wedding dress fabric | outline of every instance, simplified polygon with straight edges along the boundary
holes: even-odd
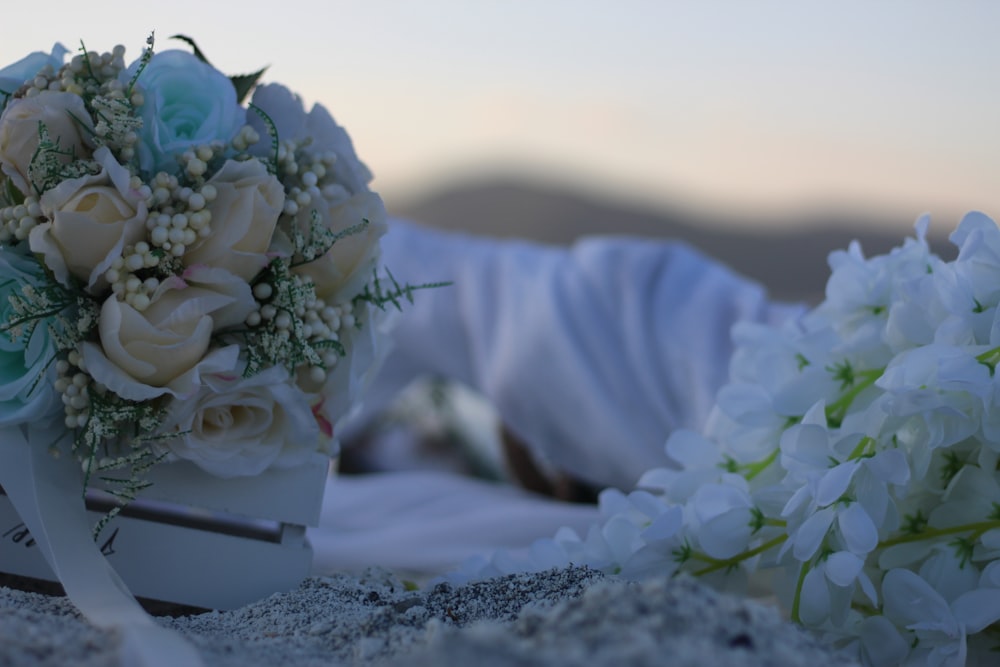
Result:
[[[429,374],[458,381],[481,393],[494,405],[504,424],[543,460],[559,470],[595,486],[630,489],[646,469],[670,464],[662,448],[668,435],[677,428],[699,428],[710,411],[717,390],[725,380],[732,347],[729,329],[740,320],[774,324],[803,312],[803,306],[771,302],[763,288],[683,243],[624,237],[591,237],[567,248],[441,232],[394,219],[383,242],[383,261],[401,284],[450,282],[450,286],[416,292],[414,304],[407,304],[392,333],[392,346],[353,426],[364,424],[415,378]],[[499,548],[522,548],[566,525],[582,531],[598,517],[594,506],[573,507],[516,490],[441,473],[399,472],[332,481],[327,491],[322,524],[312,535],[318,571],[356,567],[360,562],[419,571],[444,571],[471,555]]]

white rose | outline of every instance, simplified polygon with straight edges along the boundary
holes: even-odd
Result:
[[[85,362],[94,379],[122,397],[131,400],[147,400],[166,394],[181,397],[189,397],[195,394],[201,385],[201,376],[206,373],[229,372],[237,366],[239,347],[235,345],[210,350],[211,337],[216,325],[212,314],[224,311],[236,302],[236,297],[189,284],[179,278],[165,280],[154,293],[149,307],[141,312],[112,296],[103,303],[98,327],[100,344],[85,343],[83,352]]]
[[[311,410],[309,398],[290,381],[287,371],[282,367],[272,367],[247,379],[233,375],[212,375],[204,377],[204,387],[194,400],[175,401],[167,432],[178,432],[178,436],[157,441],[157,448],[179,458],[191,461],[208,472],[221,477],[254,476],[271,466],[290,467],[305,463],[319,447],[320,437],[319,428]]]
[[[258,159],[243,162],[229,161],[207,182],[215,187],[218,196],[207,207],[211,215],[211,234],[195,242],[185,254],[184,259],[187,265],[202,264],[226,269],[246,281],[250,280],[268,264],[267,253],[276,224],[284,205],[284,190],[281,184]]]
[[[211,312],[215,332],[232,327],[244,325],[247,316],[258,307],[253,295],[251,286],[244,280],[223,269],[201,265],[196,265],[185,269],[180,278],[187,287],[198,287],[228,298],[228,304],[219,307]]]
[[[84,158],[89,157],[88,139],[94,130],[91,118],[80,96],[66,92],[45,91],[38,95],[11,100],[0,117],[0,168],[24,195],[33,194],[29,172],[30,166],[38,151],[39,145],[39,123],[43,123],[52,142],[57,143],[61,162],[68,163],[73,157]]]
[[[338,205],[326,206],[320,201],[314,210],[319,213],[324,224],[336,234],[368,221],[367,226],[359,232],[347,235],[336,241],[327,253],[313,261],[296,267],[293,272],[312,278],[317,295],[329,304],[334,304],[356,295],[371,278],[380,254],[379,240],[387,228],[385,208],[381,199],[376,193],[363,192],[352,196]],[[308,229],[309,213],[300,213],[296,222],[304,231]]]
[[[146,204],[130,186],[131,174],[114,157],[105,146],[94,152],[94,158],[102,168],[98,174],[65,180],[44,194],[39,201],[42,211],[51,220],[34,227],[29,235],[30,250],[43,256],[46,265],[60,282],[67,283],[69,273],[92,287],[105,285],[103,276],[115,258],[120,256],[125,245],[134,244],[145,238]]]

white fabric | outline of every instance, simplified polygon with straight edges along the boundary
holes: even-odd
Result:
[[[572,527],[582,532],[599,518],[596,507],[558,502],[536,496],[512,487],[435,471],[413,471],[331,478],[326,490],[320,526],[308,532],[315,553],[313,569],[316,574],[361,570],[374,564],[394,570],[425,574],[441,574],[476,556],[489,554],[498,548],[516,550],[529,547],[539,537],[551,535],[562,526]]]
[[[453,282],[452,286],[418,292],[399,318],[392,349],[368,394],[366,415],[371,416],[412,379],[422,374],[434,374],[462,382],[488,397],[510,429],[555,466],[593,484],[630,489],[645,470],[668,463],[662,448],[669,433],[680,427],[700,429],[725,378],[732,349],[730,330],[736,321],[776,322],[802,311],[801,306],[770,303],[763,288],[681,243],[632,238],[595,236],[567,248],[445,233],[394,220],[383,242],[383,261],[401,283]]]
[[[368,393],[359,423],[374,415],[415,378],[428,373],[459,381],[484,394],[495,406],[506,425],[549,463],[595,485],[630,489],[645,470],[668,463],[663,447],[669,433],[679,427],[700,428],[726,375],[731,351],[730,329],[736,321],[775,322],[802,312],[802,306],[770,303],[763,288],[681,243],[614,237],[590,238],[567,248],[484,238],[431,230],[396,220],[383,240],[383,261],[400,283],[452,282],[452,286],[417,292],[398,319],[391,350]],[[545,500],[523,492],[440,473],[398,473],[339,479],[328,489],[321,527],[311,532],[318,572],[372,565],[422,572],[444,572],[473,555],[528,547],[535,539],[552,536],[561,525],[583,533],[597,518],[597,509]]]

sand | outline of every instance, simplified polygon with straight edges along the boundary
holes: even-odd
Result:
[[[157,619],[187,637],[201,653],[206,666],[323,665],[457,666],[473,665],[477,667],[601,665],[678,666],[850,665],[797,627],[782,620],[775,609],[761,603],[721,594],[690,578],[626,582],[583,569],[574,568],[533,574],[514,575],[462,586],[439,584],[413,591],[388,571],[370,570],[359,576],[311,577],[294,591],[275,595],[237,610]],[[61,666],[108,667],[119,664],[117,636],[89,626],[64,598],[0,587],[0,666]]]

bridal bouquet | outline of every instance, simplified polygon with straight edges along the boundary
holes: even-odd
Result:
[[[256,475],[270,467],[294,467],[318,451],[333,452],[335,422],[346,413],[374,359],[375,313],[413,288],[381,284],[375,272],[386,215],[379,196],[367,188],[372,175],[358,159],[347,135],[321,105],[307,112],[298,97],[280,85],[256,85],[262,73],[229,78],[210,66],[198,49],[153,52],[151,37],[142,56],[127,65],[120,45],[110,53],[84,52],[63,64],[67,51],[58,45],[51,54],[35,53],[0,72],[0,427],[15,427],[58,418],[73,435],[71,449],[87,477],[125,471],[112,490],[127,502],[143,486],[142,473],[162,460],[185,459],[220,477]]]
[[[754,324],[736,326],[730,381],[718,394],[716,407],[704,433],[676,432],[665,448],[677,468],[648,470],[632,494],[608,490],[601,496],[602,521],[583,538],[568,530],[532,546],[530,569],[578,563],[630,576],[689,573],[725,588],[775,595],[789,616],[868,665],[964,665],[1000,647],[1000,345],[1000,227],[981,213],[966,216],[951,237],[959,254],[950,262],[931,254],[925,239],[927,219],[917,222],[917,236],[887,255],[865,258],[857,244],[829,256],[832,270],[823,304],[781,329]],[[489,575],[525,567],[507,554],[468,567]]]

